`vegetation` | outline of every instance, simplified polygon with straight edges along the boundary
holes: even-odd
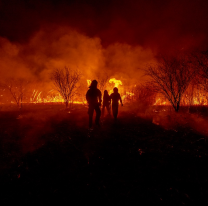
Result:
[[[193,78],[197,71],[193,69],[193,65],[190,61],[189,59],[183,58],[175,58],[177,57],[169,58],[165,58],[163,57],[159,63],[155,65],[151,66],[150,66],[146,69],[145,74],[150,77],[150,79],[147,84],[156,92],[161,94],[166,98],[167,98],[175,110],[177,112],[178,112],[182,98],[183,95]]]
[[[22,104],[24,97],[25,99],[27,88],[27,86],[29,82],[27,80],[20,78],[15,78],[17,79],[12,78],[10,79],[9,79],[3,83],[2,84],[1,86],[6,89],[8,90],[16,104],[17,104],[17,105],[20,110],[22,108]]]
[[[56,89],[60,94],[63,98],[66,106],[66,108],[68,108],[69,102],[72,101],[72,100],[74,96],[77,92],[77,84],[80,79],[81,75],[80,71],[76,70],[72,70],[66,67],[63,69],[57,69],[51,73],[51,79]]]

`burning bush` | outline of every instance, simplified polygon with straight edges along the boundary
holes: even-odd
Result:
[[[162,94],[171,104],[177,113],[184,93],[188,87],[196,72],[193,68],[192,62],[190,62],[190,59],[186,57],[181,58],[183,57],[177,58],[178,57],[174,57],[172,58],[162,58],[161,62],[153,66],[149,66],[146,70],[146,75],[150,77],[152,79],[148,81],[148,85],[153,88],[156,92]]]
[[[57,69],[51,73],[51,80],[52,80],[54,84],[56,89],[60,94],[63,98],[66,106],[66,108],[68,108],[68,104],[71,100],[72,101],[73,96],[77,93],[77,84],[80,79],[81,75],[81,73],[77,70],[72,70],[66,67],[63,69]]]

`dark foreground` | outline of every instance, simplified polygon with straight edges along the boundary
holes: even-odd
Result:
[[[28,110],[23,111],[19,117],[19,111],[1,112],[0,118],[1,124],[0,128],[1,138],[1,163],[0,180],[1,190],[0,205],[49,205],[53,204],[62,205],[89,205],[93,204],[102,205],[208,205],[208,158],[206,137],[196,131],[187,124],[173,126],[168,129],[152,123],[151,117],[141,118],[136,111],[131,112],[123,108],[120,113],[119,121],[114,125],[112,118],[103,118],[101,128],[96,128],[92,131],[88,131],[86,108],[80,107],[68,113],[60,108],[46,106],[38,111]]]

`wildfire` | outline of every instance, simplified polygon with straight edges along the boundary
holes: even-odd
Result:
[[[39,102],[41,98],[40,97],[40,96],[42,92],[38,92],[38,90],[34,90],[31,98],[30,97],[30,102]]]
[[[161,103],[159,102],[161,102],[160,98],[156,99],[156,102],[153,104],[156,105],[161,105]]]
[[[64,103],[65,101],[61,94],[55,90],[51,90],[46,94],[44,94],[44,92],[34,89],[29,98],[23,101],[22,103]],[[113,88],[116,87],[119,89],[119,93],[120,93],[123,100],[127,102],[129,101],[133,101],[137,99],[137,94],[132,91],[135,91],[131,89],[131,92],[127,90],[127,91],[124,92],[124,88],[119,86],[123,85],[122,81],[115,78],[111,78],[108,82],[115,85],[113,85],[107,84],[105,88],[102,89],[106,90],[105,89],[109,91],[109,94],[113,93]],[[181,105],[208,105],[208,98],[205,93],[199,90],[198,90],[193,93],[191,98],[189,94],[186,94],[182,97],[181,101]],[[70,103],[79,104],[86,104],[85,93],[85,91],[81,91],[81,94],[75,94],[73,97],[72,101],[68,102]],[[154,105],[170,105],[170,102],[162,96],[157,94]],[[86,79],[88,87],[90,86],[92,80]],[[13,101],[11,101],[11,103],[16,103]],[[134,88],[137,85],[133,85]],[[86,90],[87,92],[87,87]],[[125,90],[127,89],[126,87]]]
[[[35,90],[34,90],[31,96],[30,101],[32,103],[64,103],[64,100],[62,96],[57,92],[53,90],[51,90],[49,91],[47,96],[45,97],[42,96],[42,92]],[[118,80],[114,78],[111,78],[109,81],[109,83],[114,83],[114,87],[118,87],[117,88],[121,85],[123,85],[121,80]],[[73,101],[73,103],[78,104],[85,104],[86,102],[86,100],[79,101],[81,100],[77,97],[75,97],[76,101]],[[122,98],[125,99],[127,97],[131,97],[135,94],[134,93],[128,92],[126,92],[126,95],[122,95]],[[113,88],[109,86],[106,89],[111,91],[108,93],[112,93],[113,92]],[[90,86],[91,82],[91,80],[87,79],[87,85]]]
[[[126,92],[126,94],[124,95],[122,95],[122,99],[125,101],[131,101],[132,98],[135,94],[131,92]]]
[[[127,95],[131,97],[132,95],[133,97],[134,93],[128,92],[126,92]]]
[[[116,85],[114,86],[118,88],[119,85],[123,85],[122,84],[121,80],[117,80],[114,78],[113,78],[109,80],[109,83],[114,83]]]
[[[155,103],[152,105],[168,105],[170,104],[166,101],[158,97],[157,96]]]
[[[116,80],[115,78],[111,78],[109,81],[109,83],[114,83],[114,87],[117,87],[118,89],[119,85],[123,85],[122,84],[121,80]],[[113,93],[113,88],[112,90],[111,88],[109,93]]]
[[[193,105],[208,105],[208,101],[206,97],[202,94],[199,93],[196,98],[195,96],[193,99]]]
[[[208,105],[208,101],[206,97],[202,94],[199,93],[198,95],[192,98],[187,98],[187,96],[184,96],[181,101],[181,105],[185,105],[183,106],[190,105]],[[157,97],[155,102],[154,105],[170,105],[170,104],[167,100],[159,98],[160,97]]]
[[[92,80],[87,80],[88,87],[89,85],[90,87],[91,81]]]

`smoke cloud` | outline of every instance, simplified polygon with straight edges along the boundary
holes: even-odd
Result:
[[[170,0],[153,1],[115,0],[98,1],[88,0],[73,0],[69,1],[63,0],[48,0],[44,1],[36,0],[2,0],[0,3],[0,12],[1,16],[0,21],[0,74],[2,79],[10,77],[20,77],[35,80],[42,82],[49,82],[50,73],[56,68],[62,68],[66,66],[75,69],[79,69],[83,74],[86,79],[90,79],[100,72],[107,74],[116,78],[131,79],[135,81],[143,81],[143,75],[142,69],[148,64],[157,61],[156,56],[159,54],[167,54],[173,51],[186,50],[184,51],[203,50],[208,49],[208,43],[207,39],[208,31],[208,2],[200,0],[184,0],[180,1]]]
[[[140,69],[144,68],[146,63],[154,59],[154,55],[150,49],[145,49],[140,46],[133,46],[126,44],[116,43],[111,45],[106,48],[102,47],[101,40],[97,37],[91,38],[67,27],[58,27],[55,31],[51,32],[44,30],[38,32],[25,44],[12,43],[8,39],[2,38],[0,39],[1,47],[0,52],[2,57],[0,61],[1,72],[1,76],[5,78],[12,77],[18,77],[43,81],[50,82],[50,75],[53,70],[59,68],[63,68],[66,66],[72,69],[77,69],[81,71],[83,76],[88,80],[97,74],[102,73],[106,75],[112,76],[133,78],[137,77],[141,78],[142,73]]]

